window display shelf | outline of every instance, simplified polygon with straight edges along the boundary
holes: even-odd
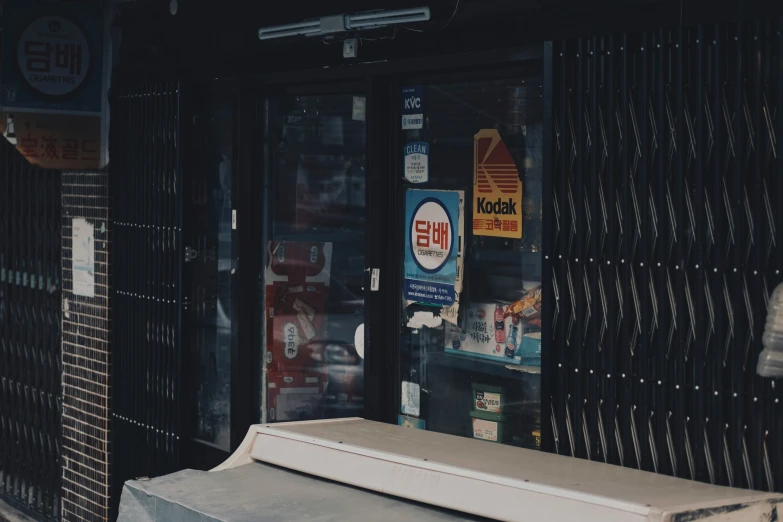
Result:
[[[487,262],[492,262],[510,264],[527,264],[533,266],[538,266],[541,262],[541,253],[527,249],[522,251],[499,249],[491,249],[483,248],[481,249],[473,249],[472,254],[472,259],[476,261]]]
[[[540,378],[541,371],[540,367],[523,365],[509,364],[499,361],[494,361],[475,357],[452,354],[441,352],[429,352],[427,355],[427,363],[432,365],[448,367],[486,375],[490,375],[503,378],[517,378],[521,379]]]

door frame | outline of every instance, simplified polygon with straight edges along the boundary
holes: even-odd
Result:
[[[237,312],[241,310],[240,282],[236,277],[232,283],[231,307],[232,339],[230,354],[231,360],[230,425],[230,452],[192,436],[191,429],[197,416],[196,404],[192,395],[194,374],[192,363],[193,330],[190,326],[189,311],[185,307],[188,302],[192,303],[189,286],[185,285],[188,275],[188,266],[183,257],[181,324],[182,359],[180,363],[183,377],[180,387],[180,424],[183,428],[182,433],[183,463],[186,467],[198,469],[211,469],[226,460],[235,449],[235,423],[243,420],[234,418],[242,415],[240,390],[234,384],[240,380],[241,365],[234,364],[240,353],[239,346],[242,321]],[[192,159],[188,154],[193,137],[192,118],[197,100],[196,96],[225,97],[230,98],[233,111],[231,126],[235,134],[232,140],[232,208],[236,209],[238,191],[234,189],[239,181],[238,156],[240,84],[234,80],[218,80],[214,81],[182,84],[180,93],[181,121],[180,159],[182,182],[182,231],[183,253],[188,241],[189,212],[193,211],[189,204],[190,189],[188,173],[192,170]],[[239,235],[232,231],[232,259],[238,260]]]

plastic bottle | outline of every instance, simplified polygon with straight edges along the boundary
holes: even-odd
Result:
[[[497,304],[494,314],[495,332],[495,339],[497,343],[504,343],[506,339],[504,311],[502,306],[499,304]]]
[[[508,358],[512,359],[516,356],[517,340],[519,328],[516,324],[512,324],[506,343],[505,356]]]
[[[775,378],[783,376],[783,283],[778,285],[773,292],[769,302],[765,330],[762,339],[762,343],[764,348],[759,357],[757,368],[757,374],[763,377]]]

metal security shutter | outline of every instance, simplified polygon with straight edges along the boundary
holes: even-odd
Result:
[[[783,91],[781,20],[770,19],[758,22],[698,27],[555,42],[553,49],[553,175],[551,185],[552,248],[546,252],[552,279],[548,313],[553,325],[544,374],[549,376],[551,406],[546,447],[558,453],[735,487],[783,491],[783,415],[780,382],[755,376],[769,293],[783,280]]]
[[[59,172],[42,170],[31,166],[5,139],[0,137],[0,497],[47,520],[60,520],[61,450],[61,377],[60,288],[61,181]]]
[[[113,99],[111,146],[111,178],[114,207],[114,290],[112,337],[112,444],[113,458],[111,498],[114,510],[118,506],[123,483],[130,478],[161,475],[180,469],[180,399],[181,359],[180,324],[181,264],[184,257],[181,241],[181,174],[179,166],[179,88],[176,83],[149,85],[121,90]]]

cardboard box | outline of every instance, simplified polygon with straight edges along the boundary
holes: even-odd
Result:
[[[305,371],[317,369],[321,366],[322,352],[318,343],[309,344],[323,336],[326,323],[325,308],[328,292],[325,286],[317,284],[291,286],[285,283],[277,283],[266,286],[267,339],[267,351],[265,355],[268,371]]]
[[[269,241],[265,277],[265,284],[270,285],[277,283],[287,283],[293,286],[302,285],[308,283],[319,283],[326,287],[330,284],[331,267],[333,244],[329,243],[278,241]]]
[[[327,322],[325,311],[329,288],[332,251],[332,243],[274,242],[269,243],[266,275],[266,301],[265,305],[267,336],[265,359],[268,370],[274,372],[307,371],[316,370],[321,366],[322,351],[318,345],[309,343],[323,337]]]
[[[270,422],[294,421],[319,419],[323,418],[324,394],[328,383],[325,376],[317,373],[301,372],[268,372],[267,397],[268,418]]]
[[[504,316],[506,304],[500,303],[470,303],[465,320],[465,330],[463,331],[458,327],[445,323],[445,352],[462,354],[509,363],[520,363],[520,358],[517,352],[521,336],[521,326],[518,319]]]
[[[464,329],[445,322],[445,352],[455,354],[459,354],[511,364],[530,364],[524,360],[521,351],[523,338],[532,331],[538,331],[538,326],[531,326],[529,322],[516,316],[504,317],[509,304],[497,302],[493,303],[470,303],[464,322]],[[540,339],[539,341],[539,358],[540,356]]]

